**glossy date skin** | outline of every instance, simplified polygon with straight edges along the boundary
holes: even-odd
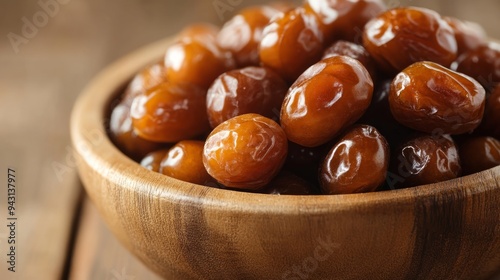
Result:
[[[123,95],[122,102],[123,103],[130,107],[134,98],[147,90],[160,84],[166,82],[166,77],[165,68],[163,62],[159,62],[145,68],[135,76],[129,84]]]
[[[150,141],[164,143],[172,143],[187,139],[191,139],[204,133],[209,130],[209,125],[206,110],[206,92],[201,88],[193,85],[164,83],[141,94],[134,99],[131,109],[131,114],[134,130],[139,136]]]
[[[407,8],[397,8],[389,10],[368,22],[365,27],[363,34],[363,44],[365,48],[371,55],[377,63],[379,67],[389,73],[396,73],[416,62],[423,61],[433,61],[448,68],[457,56],[457,44],[453,30],[447,22],[441,18],[441,16],[434,11],[422,8],[409,7]]]
[[[488,42],[487,41],[486,33],[483,28],[479,25],[475,23],[463,21],[456,18],[450,17],[444,17],[444,19],[452,28],[455,34],[457,45],[458,55],[475,49]]]
[[[208,91],[207,96],[207,111],[210,124],[213,128],[225,121],[231,118],[242,114],[251,113],[259,114],[278,121],[279,113],[284,97],[288,89],[286,82],[280,76],[270,69],[261,67],[246,67],[246,68],[230,71],[223,74],[216,79]]]
[[[156,172],[160,172],[160,165],[163,159],[166,155],[168,153],[168,149],[161,149],[163,150],[159,150],[149,153],[141,160],[140,165],[144,167],[149,170]]]
[[[373,90],[373,82],[365,67],[357,60],[344,56],[337,56],[320,61],[311,67],[299,77],[289,90],[286,96],[281,109],[281,124],[290,141],[306,147],[315,147],[326,143],[338,135],[341,131],[354,123],[362,116],[369,106],[372,98]]]
[[[278,124],[272,120],[256,114],[244,114],[231,119],[223,123],[214,129],[207,138],[204,148],[203,155],[203,162],[208,173],[220,183],[225,186],[238,189],[255,190],[261,189],[269,183],[279,172],[286,158],[287,152],[287,142],[286,135]]]
[[[460,56],[454,64],[453,67],[457,71],[472,77],[478,81],[488,90],[492,90],[494,86],[500,82],[500,44],[495,42],[491,42],[487,44],[465,53]]]
[[[410,140],[402,144],[394,153],[391,165],[391,175],[388,176],[389,183],[394,187],[399,188],[409,187],[441,182],[459,177],[461,173],[461,167],[460,160],[457,148],[452,138],[448,135],[435,136],[423,135]]]
[[[204,141],[185,140],[179,142],[170,148],[162,160],[160,165],[159,172],[166,175],[177,179],[196,184],[205,184],[210,182],[213,180],[206,170],[203,164],[203,153]]]
[[[364,27],[367,22],[387,9],[384,2],[380,0],[360,0],[356,1],[344,0],[307,0],[304,5],[305,9],[315,14],[320,22],[328,43],[338,40],[344,40],[361,43],[361,35]]]
[[[375,63],[370,55],[363,46],[347,41],[339,40],[334,43],[324,51],[322,59],[330,58],[336,55],[341,55],[350,57],[356,59],[362,63],[368,71],[374,82],[377,76],[376,75],[376,68]]]
[[[412,65],[396,76],[391,85],[389,100],[391,112],[397,121],[406,126],[416,130],[432,134],[438,133],[451,134],[462,134],[472,131],[479,126],[484,114],[485,98],[485,90],[477,81],[465,75],[455,72],[435,63],[429,62],[419,62]]]
[[[130,106],[123,102],[115,107],[112,111],[110,119],[110,137],[115,144],[120,150],[133,159],[139,161],[148,153],[161,149],[165,145],[146,140],[138,136],[134,131],[132,124],[132,120],[130,116]]]
[[[385,180],[390,158],[389,149],[389,145],[383,136],[373,127],[366,125],[360,125],[349,129],[343,137],[335,144],[326,157],[321,167],[320,174],[320,183],[323,193],[328,194],[345,194],[371,192],[376,190]]]
[[[214,35],[207,29],[205,34],[202,29],[199,34],[194,30],[186,31],[190,36],[179,37],[181,39],[168,48],[165,55],[164,62],[167,80],[172,83],[193,84],[201,87],[207,89],[216,77],[223,73],[236,67],[234,60],[230,52],[222,50],[216,43]],[[194,34],[189,33],[194,32]]]
[[[319,23],[315,16],[302,8],[297,8],[284,13],[280,14],[271,21],[264,29],[259,53],[262,64],[274,70],[286,80],[291,83],[311,65],[319,60],[323,51],[323,34],[319,27]]]
[[[459,143],[459,147],[460,157],[464,175],[472,174],[478,172],[500,165],[500,141],[492,137],[474,137],[472,138],[466,139]]]
[[[264,27],[270,22],[271,18],[280,12],[280,11],[269,6],[258,6],[244,9],[226,23],[224,24],[217,37],[217,44],[223,49],[231,52],[238,66],[239,67],[254,66],[258,66],[260,61],[259,56],[259,45],[261,40]]]

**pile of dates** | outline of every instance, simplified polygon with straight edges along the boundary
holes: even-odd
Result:
[[[479,25],[439,14],[429,9],[413,7],[386,8],[382,0],[308,0],[298,7],[282,3],[245,8],[219,28],[209,24],[195,24],[181,31],[161,61],[144,69],[134,77],[112,111],[109,127],[110,136],[119,149],[148,169],[188,182],[225,189],[274,194],[346,194],[390,190],[439,182],[482,171],[500,165],[500,44],[489,40]]]

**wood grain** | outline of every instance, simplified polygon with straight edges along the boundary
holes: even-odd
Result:
[[[80,229],[76,240],[75,249],[75,253],[73,257],[71,273],[69,278],[75,280],[97,279],[118,280],[147,279],[150,280],[160,280],[161,278],[155,274],[141,263],[128,251],[123,247],[109,231],[100,217],[94,205],[86,198],[80,223]]]
[[[168,279],[298,279],[300,275],[320,279],[487,279],[500,269],[500,167],[469,176],[438,184],[388,192],[337,196],[272,196],[214,189],[182,182],[144,169],[118,151],[107,138],[103,123],[108,104],[117,91],[139,69],[157,59],[172,41],[167,39],[146,47],[111,65],[92,82],[79,99],[72,116],[71,131],[80,174],[88,193],[112,231],[124,245],[148,266]],[[90,141],[85,135],[92,130],[100,141]]]
[[[19,193],[19,245],[19,273],[13,276],[0,268],[0,279],[58,279],[62,274],[66,261],[71,232],[71,226],[80,191],[75,169],[66,164],[70,154],[69,147],[68,120],[72,105],[81,89],[96,72],[110,62],[147,43],[177,32],[188,23],[196,21],[206,21],[220,24],[231,16],[231,12],[227,12],[220,19],[213,6],[213,1],[193,0],[180,1],[138,0],[123,1],[117,0],[101,1],[97,0],[73,1],[62,7],[60,12],[25,45],[21,46],[21,53],[15,54],[6,36],[10,32],[21,33],[22,17],[30,17],[40,9],[36,1],[0,1],[0,33],[3,38],[0,42],[0,159],[0,179],[3,183],[6,175],[2,172],[8,166],[15,167],[20,172]],[[500,2],[496,0],[473,1],[461,0],[407,0],[397,1],[387,0],[388,4],[425,6],[436,9],[442,13],[481,23],[491,37],[500,38],[497,16],[500,10]],[[68,166],[60,181],[52,166],[53,161]],[[106,275],[109,271],[108,267],[100,266],[98,262],[93,262],[89,270],[100,271],[98,275]],[[0,253],[4,253],[6,232],[4,227],[0,227]],[[5,196],[0,193],[0,219],[5,220]],[[243,1],[239,7],[269,2],[267,0]],[[117,243],[109,242],[109,250],[113,250],[112,245]]]

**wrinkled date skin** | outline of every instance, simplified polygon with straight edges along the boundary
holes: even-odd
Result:
[[[223,50],[217,45],[212,33],[207,34],[200,34],[179,38],[181,39],[167,49],[164,61],[166,71],[167,81],[174,83],[184,83],[193,84],[201,87],[207,89],[216,77],[229,70],[235,68],[235,63],[231,53]]]
[[[109,133],[111,138],[115,144],[121,151],[135,160],[140,160],[147,154],[162,148],[165,145],[146,140],[138,136],[134,131],[132,124],[132,120],[130,116],[130,106],[122,102],[113,109],[111,114],[109,127],[110,129]]]
[[[152,142],[172,143],[187,139],[191,139],[204,133],[209,130],[209,125],[206,110],[206,92],[201,88],[193,85],[164,83],[134,98],[131,109],[131,114],[134,130],[139,136]]]
[[[461,174],[461,167],[460,160],[457,148],[453,140],[449,135],[433,136],[426,135],[415,138],[404,143],[394,153],[391,165],[391,172],[388,176],[388,184],[393,188],[398,188],[409,187],[440,182],[456,178]]]
[[[490,95],[487,100],[486,105],[485,114],[483,120],[481,124],[480,129],[481,134],[492,136],[500,140],[500,85],[497,85],[493,92]]]
[[[326,157],[321,167],[320,174],[320,183],[323,193],[328,194],[345,194],[369,192],[375,191],[378,187],[384,183],[389,163],[390,155],[388,143],[382,135],[373,127],[365,125],[360,125],[349,129],[343,137],[335,144]]]
[[[325,50],[322,59],[330,58],[337,55],[341,55],[350,57],[356,59],[362,63],[368,71],[374,82],[376,79],[376,70],[375,63],[370,55],[363,46],[350,42],[341,40],[334,43],[329,47]]]
[[[234,70],[224,73],[216,79],[208,91],[207,98],[207,110],[210,126],[215,127],[221,123],[233,117],[248,113],[256,113],[278,121],[279,113],[284,97],[288,89],[286,82],[280,76],[270,69],[261,67],[249,67],[241,69]]]
[[[465,75],[458,73],[432,62],[419,62],[412,65],[396,76],[391,85],[389,100],[391,112],[397,121],[406,126],[416,130],[429,133],[460,134],[473,131],[480,123],[483,117],[485,104],[485,90],[477,81]]]
[[[260,189],[268,184],[279,172],[286,158],[287,152],[287,142],[286,135],[278,124],[272,120],[256,114],[247,114],[238,116],[227,121],[216,127],[208,137],[205,144],[203,154],[203,162],[208,173],[220,183],[228,187],[239,189],[254,190]]]
[[[318,18],[321,24],[325,34],[326,40],[329,43],[340,39],[360,43],[364,26],[370,20],[387,9],[384,2],[380,0],[361,0],[357,1],[347,0],[307,0],[304,5],[305,9],[314,13]]]
[[[465,53],[460,56],[454,64],[453,67],[457,71],[470,76],[480,82],[487,90],[491,90],[496,84],[500,83],[500,44],[495,42],[490,42],[490,43]]]
[[[378,64],[379,67],[389,73],[396,73],[416,62],[423,61],[433,61],[448,68],[457,56],[457,44],[453,30],[448,23],[442,19],[440,15],[431,10],[420,8],[410,7],[408,8],[397,8],[389,10],[368,22],[365,27],[363,34],[363,42],[364,46]]]
[[[276,17],[264,28],[262,40],[260,44],[260,58],[263,65],[269,67],[274,70],[290,83],[293,83],[298,76],[311,65],[318,61],[321,57],[323,50],[323,35],[319,27],[319,23],[314,15],[305,11],[303,8],[297,8],[281,14]]]
[[[166,82],[166,77],[165,68],[162,62],[160,62],[147,67],[135,76],[129,84],[124,94],[121,102],[130,107],[134,98],[147,90],[160,84]]]
[[[188,182],[196,184],[205,184],[213,180],[206,170],[203,164],[203,155],[204,141],[185,140],[179,142],[170,148],[170,149],[161,162],[159,172],[171,177]]]
[[[462,21],[456,18],[450,17],[444,17],[444,19],[452,28],[455,34],[456,42],[457,40],[458,55],[473,50],[487,42],[486,32],[484,30],[480,25],[470,22]]]
[[[148,154],[141,160],[140,165],[144,167],[149,170],[156,172],[160,172],[160,166],[163,159],[168,152],[168,149],[162,149],[164,150],[159,150],[152,152]]]
[[[492,137],[476,137],[467,139],[459,144],[459,152],[464,175],[472,174],[478,172],[500,165],[500,141]]]
[[[269,6],[259,6],[245,9],[228,21],[222,28],[217,37],[217,42],[219,46],[228,51],[232,52],[234,59],[239,67],[252,66],[258,66],[260,61],[259,58],[259,45],[262,38],[263,29],[270,21],[273,16],[281,12]]]
[[[365,67],[357,60],[344,56],[337,56],[320,61],[311,67],[299,77],[289,90],[286,96],[281,109],[281,124],[287,135],[289,140],[300,145],[308,147],[314,147],[324,144],[335,137],[344,129],[356,122],[369,107],[373,92],[373,82]]]

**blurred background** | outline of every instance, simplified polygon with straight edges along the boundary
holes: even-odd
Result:
[[[71,153],[69,134],[69,117],[74,102],[88,81],[109,63],[146,44],[172,35],[188,24],[194,22],[209,22],[220,25],[239,9],[247,6],[266,3],[262,0],[162,0],[56,0],[22,1],[2,0],[0,4],[0,186],[0,279],[156,279],[156,277],[127,253],[107,230],[92,206],[86,201],[79,182]],[[431,8],[443,14],[480,23],[491,38],[500,38],[499,20],[500,0],[386,0],[389,7],[412,5]],[[8,239],[6,194],[7,171],[9,167],[16,170],[16,218],[16,273],[8,272],[7,267]]]

